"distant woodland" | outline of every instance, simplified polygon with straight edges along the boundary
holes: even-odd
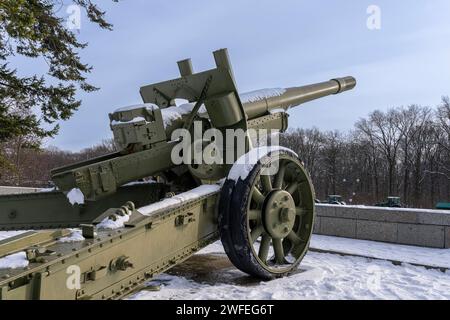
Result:
[[[441,104],[435,108],[414,105],[390,109],[386,112],[374,111],[365,118],[359,120],[349,132],[329,131],[321,131],[315,128],[291,130],[282,135],[281,143],[297,152],[310,173],[315,186],[317,199],[324,199],[331,194],[340,194],[348,204],[374,204],[383,200],[388,196],[400,196],[403,204],[410,207],[420,207],[433,208],[438,201],[450,201],[450,98],[444,97]],[[35,148],[29,137],[25,139],[19,138],[0,144],[0,153],[5,160],[0,165],[0,185],[47,186],[50,179],[49,172],[52,168],[87,159],[115,151],[113,141],[106,140],[96,146],[77,152],[64,151],[53,147],[47,148]]]
[[[323,132],[317,129],[299,129],[293,130],[282,136],[282,144],[292,149],[298,153],[310,173],[315,186],[317,198],[322,199],[331,194],[341,195],[348,204],[374,204],[383,200],[388,196],[400,196],[403,204],[410,207],[418,207],[433,208],[438,201],[450,201],[450,101],[448,97],[444,97],[441,104],[436,108],[432,108],[415,105],[390,109],[386,112],[374,111],[366,118],[359,120],[350,132]]]
[[[6,159],[0,167],[0,185],[7,186],[50,187],[50,170],[58,167],[77,162],[86,160],[116,151],[112,140],[105,140],[91,148],[87,148],[78,152],[74,152],[66,151],[53,147],[44,148],[28,147],[27,142],[19,138],[0,145],[0,152]]]

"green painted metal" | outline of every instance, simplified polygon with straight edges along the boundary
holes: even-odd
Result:
[[[76,242],[54,242],[44,247],[47,254],[42,256],[40,260],[30,262],[29,267],[14,269],[0,269],[0,300],[29,300],[33,299],[46,300],[118,299],[130,294],[158,274],[185,260],[205,246],[218,239],[215,205],[217,201],[218,193],[212,192],[196,199],[169,208],[165,208],[149,216],[142,215],[136,209],[132,214],[126,227],[115,230],[97,230],[97,237]],[[181,225],[177,224],[178,217],[189,213],[192,219]]]
[[[338,94],[353,89],[356,85],[356,80],[352,77],[345,77],[343,78],[338,78],[325,82],[299,87],[287,88],[285,92],[279,96],[264,98],[257,101],[244,104],[245,111],[249,119],[253,119],[266,114],[271,110],[276,109],[282,109],[287,110],[293,107],[298,106],[304,103],[334,94]]]
[[[55,241],[55,239],[64,237],[70,235],[70,230],[66,229],[59,229],[57,230],[51,230],[38,232],[36,231],[29,231],[15,236],[10,238],[6,239],[0,241],[0,258],[18,252],[23,251],[30,247],[35,246],[40,246]]]
[[[139,107],[134,109],[115,112],[109,115],[111,123],[117,123],[111,126],[116,146],[121,150],[133,151],[133,152],[145,150],[151,147],[155,147],[160,143],[166,142],[167,141],[160,108],[153,108]],[[134,123],[130,127],[130,121],[136,118],[140,120],[132,122]],[[132,146],[133,150],[129,150],[130,146]]]
[[[441,203],[437,203],[436,208],[437,209],[446,210],[450,210],[450,202],[439,202]]]
[[[214,128],[222,132],[228,129],[277,129],[283,132],[288,128],[288,115],[283,111],[306,102],[352,89],[357,84],[353,77],[340,78],[317,84],[287,89],[278,95],[261,98],[243,103],[238,92],[227,50],[222,49],[214,52],[216,68],[195,74],[190,59],[177,62],[182,77],[142,87],[140,93],[145,105],[117,110],[109,115],[111,127],[119,152],[52,170],[52,179],[60,191],[0,197],[0,230],[81,227],[85,241],[70,243],[56,241],[57,235],[29,235],[35,240],[14,242],[18,239],[4,242],[4,249],[14,248],[26,251],[30,265],[24,269],[0,269],[0,298],[5,299],[109,299],[120,298],[132,292],[154,276],[185,260],[200,248],[217,239],[219,232],[219,216],[228,220],[232,214],[219,206],[219,191],[195,199],[161,208],[146,216],[138,208],[193,188],[207,181],[213,183],[227,176],[232,165],[174,165],[170,154],[179,141],[172,141],[171,135],[175,129],[183,128],[192,131],[194,121],[200,120],[204,124],[203,129]],[[283,275],[293,270],[307,251],[314,218],[314,191],[308,175],[298,159],[290,154],[282,154],[281,173],[270,177],[257,175],[237,184],[225,183],[232,188],[248,188],[252,193],[248,199],[238,198],[246,192],[230,192],[245,217],[247,230],[235,229],[228,231],[241,236],[242,248],[251,248],[260,236],[262,249],[250,251],[257,260],[244,261],[242,255],[230,256],[234,264],[250,274],[265,277]],[[175,107],[175,99],[185,99],[193,103],[192,110],[170,124],[164,124],[163,114],[164,108]],[[110,231],[97,230],[95,225],[105,217],[132,213],[125,227]],[[79,189],[84,196],[85,205],[71,205],[65,195],[74,189]],[[68,267],[78,267],[81,286],[75,289],[70,286],[71,272]],[[128,184],[150,176],[161,183],[145,184]],[[233,238],[229,236],[225,247],[236,247]],[[276,254],[271,260],[266,249],[271,246]],[[200,115],[199,110],[204,105],[208,113]],[[225,155],[236,149],[229,149],[225,140]],[[250,143],[246,140],[245,151],[250,149]],[[224,191],[222,187],[220,198],[223,203]]]
[[[119,208],[128,201],[132,201],[136,206],[141,206],[158,201],[164,196],[166,189],[165,185],[158,183],[150,183],[148,184],[139,184],[119,187],[115,194],[98,201],[87,202],[82,205],[79,204],[71,205],[68,200],[65,194],[61,192],[50,192],[0,196],[0,230],[23,230],[76,227],[84,223],[89,223],[109,209],[112,208]]]
[[[171,160],[171,153],[173,146],[178,142],[168,142],[163,145],[147,150],[130,154],[119,155],[115,154],[111,159],[102,159],[98,162],[79,163],[66,168],[60,168],[52,171],[52,179],[61,191],[67,192],[74,188],[80,189],[83,193],[86,199],[90,201],[95,201],[116,193],[120,186],[152,175],[163,171],[173,167]]]
[[[399,208],[402,207],[401,201],[400,197],[396,197],[390,196],[392,197],[387,197],[386,201],[385,202],[376,204],[376,206],[381,207],[395,207]]]
[[[338,195],[329,195],[327,199],[326,203],[331,204],[341,205],[345,204],[342,198],[342,196]]]
[[[267,201],[262,213],[264,216],[264,226],[270,236],[276,239],[278,238],[283,239],[291,232],[295,222],[296,214],[296,210],[295,203],[291,194],[285,190],[273,190],[267,197]]]

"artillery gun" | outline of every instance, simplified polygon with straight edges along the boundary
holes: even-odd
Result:
[[[314,222],[314,190],[309,176],[298,156],[293,151],[273,145],[258,147],[248,133],[250,129],[285,131],[288,126],[288,109],[319,98],[353,89],[357,83],[353,77],[339,78],[321,83],[294,88],[265,90],[239,95],[226,48],[213,53],[217,68],[194,74],[190,59],[178,62],[181,78],[145,86],[139,90],[144,104],[116,110],[108,116],[118,152],[53,170],[52,179],[57,189],[31,194],[0,196],[0,230],[34,230],[0,241],[0,257],[23,254],[26,266],[0,269],[0,299],[116,299],[126,296],[160,273],[180,263],[205,246],[220,238],[231,262],[239,269],[264,280],[286,275],[295,270],[307,251]],[[220,154],[219,161],[211,163],[203,159],[196,161],[195,152],[199,147],[202,155],[207,149],[211,155]],[[244,132],[244,140],[236,144],[236,132]],[[177,105],[177,99],[187,100],[185,104]],[[204,138],[208,130],[213,133],[209,139]],[[194,155],[194,161],[185,161]],[[186,138],[192,133],[194,140]],[[212,141],[215,148],[208,149]]]
[[[343,200],[341,195],[328,195],[328,197],[326,203],[330,204],[341,205],[346,205],[346,204]]]
[[[384,207],[399,208],[403,207],[401,201],[400,197],[392,196],[388,196],[385,202],[375,204],[375,206],[380,207]]]

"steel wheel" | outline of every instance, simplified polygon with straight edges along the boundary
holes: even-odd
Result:
[[[267,279],[285,275],[295,270],[307,251],[314,221],[314,192],[309,176],[293,152],[285,151],[278,151],[261,159],[254,167],[246,179],[237,181],[227,180],[222,190],[219,206],[219,223],[222,242],[226,252],[230,259],[237,268],[249,274]],[[272,175],[263,175],[263,169],[274,163],[279,166],[278,171]]]

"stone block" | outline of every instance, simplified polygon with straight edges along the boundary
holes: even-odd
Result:
[[[356,220],[352,219],[347,219],[328,217],[321,217],[320,228],[320,234],[324,235],[344,237],[351,238],[356,238]]]
[[[446,227],[446,232],[445,230],[446,235],[445,246],[446,249],[450,249],[450,227]]]
[[[321,216],[334,217],[336,216],[336,210],[335,206],[329,205],[316,204],[315,208],[317,216]]]
[[[389,242],[393,243],[397,242],[397,224],[390,222],[369,221],[357,220],[357,228],[356,232],[357,236],[357,239],[371,240],[374,241]]]
[[[321,217],[317,216],[316,215],[315,219],[313,231],[313,233],[318,234],[320,233],[321,219]]]
[[[398,229],[398,243],[402,244],[419,246],[437,248],[445,248],[445,228],[442,226],[429,225],[407,224],[399,224]]]

